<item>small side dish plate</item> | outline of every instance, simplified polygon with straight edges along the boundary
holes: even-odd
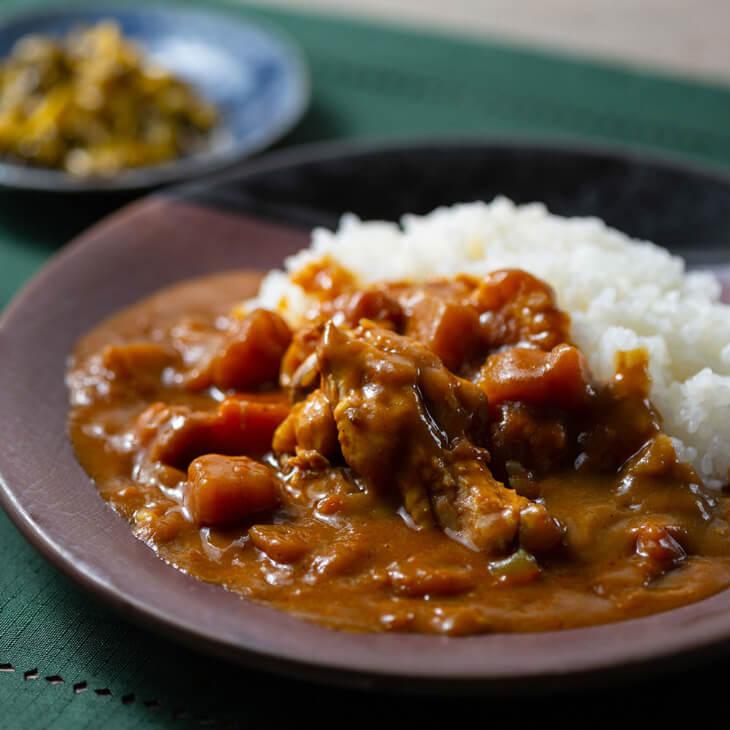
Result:
[[[498,634],[461,638],[398,634],[357,634],[332,631],[242,599],[218,587],[194,580],[160,561],[103,502],[75,458],[66,432],[67,400],[64,377],[66,359],[77,338],[109,314],[161,289],[198,276],[234,269],[261,271],[281,265],[282,258],[307,244],[312,225],[332,225],[349,209],[367,218],[395,219],[406,211],[424,212],[438,205],[507,195],[519,202],[542,200],[562,215],[597,215],[632,235],[656,240],[683,254],[692,265],[714,268],[728,282],[730,226],[730,177],[617,151],[524,143],[442,141],[410,145],[335,145],[281,153],[217,180],[154,195],[115,214],[66,247],[18,296],[0,319],[0,501],[20,530],[47,558],[86,589],[140,623],[190,645],[256,667],[360,687],[392,687],[446,691],[541,691],[632,677],[680,666],[730,649],[730,590],[686,607],[645,618],[592,628],[534,634]]]
[[[191,84],[202,97],[216,106],[221,118],[204,149],[192,155],[167,163],[124,171],[109,178],[75,177],[61,171],[36,167],[0,160],[0,187],[55,192],[79,192],[140,190],[171,182],[191,179],[226,167],[267,147],[293,128],[305,111],[309,100],[309,78],[305,61],[294,44],[277,31],[233,14],[180,7],[102,7],[51,9],[0,18],[0,57],[6,57],[17,40],[30,34],[59,37],[78,27],[91,26],[105,20],[115,20],[126,38],[139,45],[150,59]]]

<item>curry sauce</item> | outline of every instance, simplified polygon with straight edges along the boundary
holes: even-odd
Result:
[[[68,373],[72,407],[69,427],[77,454],[102,496],[162,558],[193,576],[329,627],[359,631],[414,631],[457,635],[498,631],[537,631],[600,624],[670,609],[713,594],[730,585],[730,503],[722,490],[707,489],[690,466],[679,462],[650,399],[645,352],[622,352],[610,383],[594,383],[582,352],[571,342],[569,317],[557,307],[550,287],[521,270],[498,271],[481,280],[464,277],[416,285],[405,282],[359,287],[354,278],[325,260],[299,273],[299,281],[319,302],[294,329],[274,312],[235,308],[256,289],[258,276],[245,273],[206,278],[170,289],[106,321],[79,343]]]

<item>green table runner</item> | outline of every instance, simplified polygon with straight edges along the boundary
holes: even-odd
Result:
[[[325,17],[212,2],[207,4],[276,23],[300,43],[312,67],[313,104],[305,119],[285,144],[344,137],[480,134],[580,137],[663,151],[720,166],[730,166],[730,90],[524,50],[496,43],[478,43]],[[272,725],[264,699],[273,704],[280,724],[363,727],[384,726],[394,710],[417,722],[445,710],[454,722],[459,712],[473,718],[481,709],[478,702],[387,700],[307,687],[300,683],[262,676],[200,657],[139,630],[94,603],[35,554],[0,511],[0,728],[185,726],[189,724],[246,727]],[[106,200],[93,204],[4,193],[0,194],[0,306],[4,305],[55,249],[121,200]],[[18,0],[4,0],[1,10],[24,9],[41,3]],[[327,714],[334,702],[347,709],[345,717]]]

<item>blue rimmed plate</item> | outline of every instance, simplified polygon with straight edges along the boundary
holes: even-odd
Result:
[[[221,113],[221,122],[205,148],[194,155],[172,162],[125,171],[109,179],[73,177],[65,172],[0,161],[0,187],[57,192],[76,192],[136,190],[196,177],[228,166],[268,146],[292,129],[306,110],[309,98],[309,80],[305,63],[299,51],[288,39],[272,29],[250,21],[237,14],[170,7],[128,7],[70,8],[46,10],[8,17],[0,22],[0,57],[7,56],[16,40],[28,34],[62,35],[75,27],[94,24],[105,19],[116,20],[125,35],[139,45],[153,60],[189,82],[208,100],[215,104]]]

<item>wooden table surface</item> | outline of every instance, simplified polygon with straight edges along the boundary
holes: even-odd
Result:
[[[392,20],[422,27],[453,31],[464,34],[513,40],[628,64],[669,71],[683,75],[730,83],[730,43],[727,38],[730,25],[730,0],[268,0],[272,3],[300,9],[322,10],[379,19]]]

